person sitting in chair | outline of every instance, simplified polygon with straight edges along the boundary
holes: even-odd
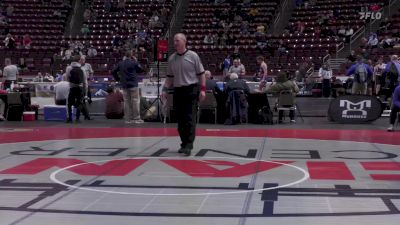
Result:
[[[214,80],[210,71],[208,70],[205,71],[206,83],[206,89],[207,91],[211,91],[215,94],[221,94],[222,92],[218,86],[216,81]]]
[[[289,78],[288,74],[284,72],[281,72],[278,76],[276,80],[276,83],[272,84],[267,90],[267,92],[280,93],[283,91],[291,91],[294,99],[299,90],[299,89],[296,83],[296,82]],[[292,123],[296,122],[294,118],[295,116],[295,110],[291,109],[289,113],[289,116]],[[281,109],[279,112],[278,119],[278,123],[282,123],[283,112]],[[290,107],[294,105],[289,106],[283,105],[282,105],[282,107]]]
[[[227,111],[229,112],[229,116],[225,122],[226,125],[230,125],[234,124],[238,122],[242,122],[247,121],[247,111],[248,105],[246,96],[250,93],[250,89],[245,81],[238,78],[238,74],[234,73],[230,73],[230,79],[226,85],[225,91],[228,97],[227,104]]]

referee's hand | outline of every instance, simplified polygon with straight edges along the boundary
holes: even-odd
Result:
[[[201,91],[199,97],[199,101],[201,102],[205,100],[206,96],[206,95],[205,91]]]

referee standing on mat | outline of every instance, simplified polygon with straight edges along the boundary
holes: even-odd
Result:
[[[198,55],[194,51],[188,50],[186,46],[187,40],[185,34],[179,33],[174,36],[174,45],[176,52],[169,57],[168,62],[167,78],[165,82],[162,94],[163,99],[166,99],[167,89],[174,86],[173,105],[177,113],[178,129],[181,141],[181,147],[178,152],[190,156],[195,138],[195,133],[197,118],[198,102],[205,100],[206,82],[204,73],[205,71]]]

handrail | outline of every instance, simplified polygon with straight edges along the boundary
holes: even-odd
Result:
[[[343,50],[345,46],[343,41],[342,43],[341,41],[341,43],[336,45],[336,58],[338,58],[338,56],[339,52]]]
[[[371,22],[369,24],[370,27],[375,24],[378,20],[376,20],[378,19],[374,20]],[[378,12],[382,14],[383,15],[384,14],[383,9],[382,7]],[[390,11],[390,7],[389,5],[389,9]]]
[[[388,11],[388,16],[391,16],[391,7],[399,0],[389,0]]]
[[[324,64],[327,60],[328,59],[329,60],[330,58],[330,54],[326,54],[328,55],[324,56],[322,61]]]
[[[175,8],[174,7],[173,15],[170,22],[169,27],[169,28],[166,33],[164,37],[165,38],[169,38],[170,33],[174,23],[175,23],[176,18],[176,14],[178,13],[180,8],[182,4],[183,3],[181,2],[185,0],[178,0],[178,2]]]
[[[280,7],[279,11],[276,16],[273,24],[274,29],[274,31],[276,27],[278,22],[279,22],[281,16],[284,12],[286,9],[288,4],[288,0],[284,0],[284,1]]]
[[[352,45],[355,41],[357,39],[361,36],[362,36],[366,29],[365,26],[363,26],[358,30],[350,37],[350,39],[349,46],[351,51],[351,47]]]

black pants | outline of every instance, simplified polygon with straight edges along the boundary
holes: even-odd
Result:
[[[81,110],[87,120],[89,117],[88,111],[86,105],[84,101],[84,93],[83,88],[79,87],[72,87],[74,88],[70,88],[70,90],[68,98],[68,120],[72,120],[72,107],[73,105],[76,109],[76,119],[77,121],[78,119],[79,121]]]
[[[391,109],[390,118],[390,124],[395,124],[398,112],[400,112],[400,108],[394,105],[393,105]]]
[[[180,136],[181,142],[181,147],[184,148],[193,149],[193,145],[195,138],[195,134],[197,119],[198,104],[199,92],[199,86],[196,84],[187,86],[179,87],[174,88],[173,105],[176,112],[178,125],[178,131]]]
[[[331,93],[331,86],[330,79],[323,79],[323,88],[322,86],[323,96],[325,97],[329,97]]]

